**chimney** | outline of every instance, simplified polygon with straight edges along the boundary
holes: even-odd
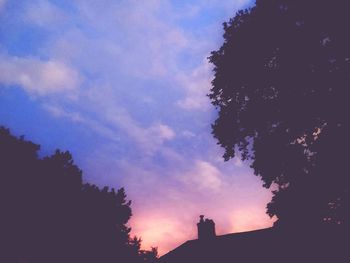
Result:
[[[204,215],[200,215],[200,220],[197,224],[198,232],[198,239],[202,240],[206,240],[214,238],[216,236],[215,229],[215,225],[214,221],[210,219],[205,219],[204,221]]]

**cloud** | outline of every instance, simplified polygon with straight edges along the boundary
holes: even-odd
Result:
[[[0,14],[5,8],[5,7],[7,0],[0,0]]]
[[[181,134],[183,137],[188,138],[192,138],[196,136],[195,133],[192,132],[188,130],[184,130]]]
[[[231,232],[238,232],[249,231],[257,229],[265,228],[268,221],[269,221],[270,227],[276,219],[277,218],[269,219],[266,217],[262,219],[261,215],[266,213],[265,212],[265,208],[264,207],[260,207],[256,205],[252,206],[241,207],[236,209],[231,212],[230,220],[231,224],[230,228]]]
[[[220,172],[215,166],[208,162],[200,160],[196,160],[192,169],[188,172],[184,174],[179,179],[184,182],[189,188],[193,190],[197,189],[200,191],[206,190],[215,191],[219,191],[222,185],[222,177]]]
[[[87,114],[83,114],[73,110],[66,109],[56,104],[44,104],[43,107],[45,109],[55,117],[70,119],[73,122],[85,125],[89,130],[93,130],[106,139],[116,142],[120,142],[118,134],[123,132],[125,137],[129,138],[134,145],[134,146],[138,148],[138,152],[145,157],[150,157],[157,153],[159,154],[162,152],[166,154],[172,154],[173,159],[176,155],[164,146],[165,142],[175,139],[176,134],[172,128],[165,124],[160,122],[156,122],[147,127],[143,127],[134,119],[129,114],[126,109],[115,106],[116,105],[110,106],[107,101],[104,106],[102,106],[103,102],[96,98],[95,104],[96,106],[101,105],[100,111],[104,112],[104,118],[96,120],[92,118]]]
[[[241,159],[239,158],[241,157],[235,157],[233,160],[234,165],[237,167],[242,167],[243,165],[243,163]]]
[[[47,104],[47,103],[43,105],[43,108],[55,117],[58,118],[64,118],[68,119],[74,123],[75,124],[81,124],[83,125],[90,130],[111,141],[119,143],[120,141],[119,137],[116,131],[112,129],[98,121],[92,119],[85,116],[82,116],[81,113],[74,111],[70,111],[61,107],[62,106]]]
[[[109,109],[105,116],[108,123],[113,125],[117,128],[121,130],[130,138],[131,138],[142,151],[146,156],[151,156],[155,154],[163,145],[167,141],[174,139],[176,134],[169,126],[159,122],[153,124],[148,127],[143,127],[134,119],[133,119],[125,109],[116,107],[114,107]]]
[[[67,21],[67,18],[63,10],[60,9],[56,6],[50,2],[46,0],[39,0],[37,1],[31,1],[30,5],[28,5],[24,15],[24,19],[28,22],[32,23],[38,26],[48,28],[54,29],[58,26],[62,26],[65,21]]]
[[[175,25],[172,19],[172,11],[168,1],[107,1],[105,0],[98,3],[94,3],[83,1],[76,2],[76,7],[79,13],[72,19],[74,23],[85,25],[82,27],[75,27],[71,29],[75,33],[71,35],[69,29],[61,37],[58,41],[67,43],[71,46],[79,45],[88,51],[90,56],[94,56],[98,53],[97,62],[103,58],[104,64],[108,69],[111,65],[114,71],[118,71],[133,77],[146,79],[169,76],[172,70],[176,70],[176,66],[177,55],[189,45],[189,36],[182,28]],[[62,47],[54,44],[53,49]],[[79,31],[80,38],[76,38],[77,31]],[[117,49],[110,49],[117,44]],[[114,61],[118,63],[109,63],[106,61]],[[53,50],[54,53],[59,53],[60,51]],[[103,43],[100,36],[103,35]],[[86,56],[87,52],[81,55]],[[95,68],[99,66],[98,62]],[[116,50],[119,52],[111,52]]]
[[[0,55],[0,83],[8,86],[17,85],[21,86],[28,92],[33,94],[44,95],[61,92],[70,93],[78,89],[81,83],[81,78],[78,72],[66,64],[56,60],[43,61],[32,57],[11,57],[4,55]]]
[[[197,235],[196,224],[201,213],[215,220],[218,235],[229,233],[246,231],[271,226],[274,222],[265,214],[265,206],[271,197],[271,193],[261,187],[261,181],[248,172],[229,176],[230,170],[227,166],[218,168],[208,161],[202,160],[183,160],[174,161],[179,172],[174,174],[174,170],[169,170],[161,164],[157,165],[153,163],[139,163],[138,167],[126,161],[120,162],[120,170],[125,176],[123,182],[129,195],[137,193],[140,198],[133,202],[134,217],[131,219],[132,233],[143,237],[143,248],[148,249],[152,246],[158,246],[161,254],[165,253],[189,239],[195,239]],[[251,179],[248,186],[241,180],[244,176]]]
[[[209,108],[209,100],[206,96],[209,92],[211,85],[211,77],[212,79],[211,67],[206,59],[202,64],[198,67],[188,74],[179,74],[177,78],[180,86],[184,88],[186,92],[186,97],[177,102],[177,105],[184,109],[189,110],[198,110],[207,111]]]
[[[183,222],[182,222],[171,216],[162,214],[148,215],[150,214],[144,216],[144,220],[141,221],[132,219],[133,233],[142,233],[142,247],[145,249],[149,249],[152,247],[158,247],[158,253],[162,255],[174,248],[183,242],[190,235],[195,237],[195,233],[190,233],[183,231],[178,230],[184,230]],[[162,241],[158,243],[154,242],[155,240]],[[158,227],[161,225],[163,227]]]
[[[169,126],[159,123],[155,125],[154,125],[149,129],[150,133],[154,133],[157,137],[163,140],[170,140],[174,138],[175,137],[175,133]]]

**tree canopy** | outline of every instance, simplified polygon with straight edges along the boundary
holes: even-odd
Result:
[[[0,241],[1,247],[0,262],[24,262],[28,263],[67,262],[101,263],[130,262],[134,263],[143,262],[155,262],[157,254],[156,249],[145,251],[140,249],[141,240],[137,238],[131,238],[129,234],[130,228],[126,225],[132,214],[130,204],[122,187],[116,191],[107,187],[100,190],[97,186],[82,182],[82,171],[75,165],[70,153],[57,150],[53,155],[42,158],[37,157],[40,146],[22,138],[18,138],[10,134],[9,130],[0,127],[0,205],[1,209],[0,224]]]
[[[265,187],[269,188],[273,184],[277,186],[272,201],[268,205],[268,215],[278,217],[277,225],[289,225],[294,224],[299,226],[324,225],[349,226],[350,194],[347,159],[349,147],[349,106],[348,97],[350,86],[350,33],[348,27],[350,23],[350,5],[348,1],[284,0],[258,0],[253,8],[240,11],[228,23],[224,23],[224,42],[220,49],[211,53],[210,61],[214,66],[214,78],[209,96],[213,105],[218,109],[218,117],[212,126],[214,136],[225,150],[224,157],[226,161],[233,158],[239,150],[244,160],[250,160],[256,175],[261,176]]]

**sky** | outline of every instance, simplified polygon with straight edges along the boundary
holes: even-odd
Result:
[[[250,0],[77,0],[0,0],[0,124],[9,128],[16,135],[20,135],[41,145],[41,156],[52,154],[55,149],[69,150],[84,174],[84,181],[102,186],[106,185],[116,188],[125,187],[128,198],[132,200],[133,216],[129,223],[132,228],[132,234],[143,238],[143,248],[158,247],[161,255],[188,240],[196,238],[196,224],[201,213],[215,221],[217,234],[223,234],[257,229],[271,226],[273,222],[265,213],[266,204],[271,200],[271,191],[262,187],[262,182],[249,167],[249,163],[242,162],[239,157],[224,163],[222,156],[223,152],[211,134],[211,124],[218,114],[207,97],[213,76],[212,68],[207,59],[211,51],[218,49],[223,42],[222,23],[232,17],[238,10],[253,5]]]

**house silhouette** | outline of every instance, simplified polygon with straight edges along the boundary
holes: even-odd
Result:
[[[310,230],[309,234],[298,231],[283,231],[275,227],[245,232],[220,235],[215,235],[215,225],[214,221],[210,219],[206,219],[201,215],[197,224],[198,234],[198,239],[188,241],[159,258],[159,263],[236,263],[255,263],[259,262],[280,263],[290,262],[297,263],[311,263],[328,262],[335,263],[350,262],[348,250],[349,240],[348,235],[344,233],[324,230],[318,233]]]

